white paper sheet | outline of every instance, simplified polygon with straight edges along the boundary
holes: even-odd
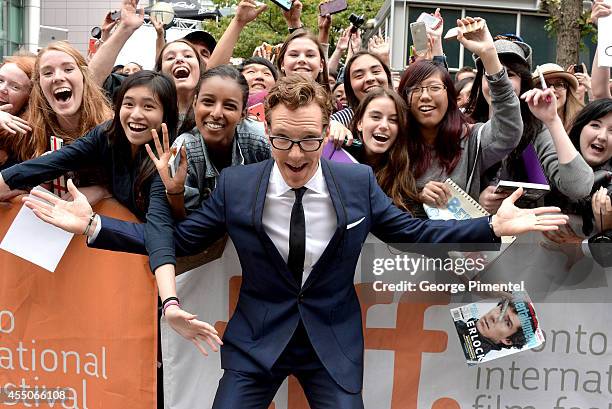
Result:
[[[598,63],[600,67],[612,67],[612,15],[604,18],[599,18],[598,23]],[[612,0],[606,0],[605,3],[612,5]]]
[[[74,235],[41,220],[27,206],[22,206],[2,241],[0,247],[5,250],[19,257],[29,261],[51,272],[54,272],[69,243]],[[44,188],[36,187],[38,189],[48,192]]]

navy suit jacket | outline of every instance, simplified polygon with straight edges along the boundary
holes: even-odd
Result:
[[[313,268],[303,287],[299,287],[272,241],[265,232],[262,222],[263,209],[271,170],[274,162],[270,160],[250,165],[227,168],[222,172],[217,187],[208,200],[185,220],[177,224],[174,237],[177,255],[196,253],[227,232],[236,247],[242,269],[242,284],[236,310],[225,331],[221,356],[223,368],[250,372],[270,369],[286,347],[301,319],[320,360],[334,380],[348,392],[357,393],[362,389],[364,346],[360,306],[353,283],[356,264],[367,235],[371,232],[384,241],[394,243],[412,242],[427,243],[491,243],[500,241],[492,232],[485,218],[463,221],[433,221],[416,219],[396,208],[379,187],[369,166],[336,163],[321,159],[321,165],[337,218],[337,228],[329,244]],[[93,246],[110,249],[144,252],[142,227],[103,218],[101,230]],[[174,252],[169,248],[167,254],[150,254],[152,270],[165,263],[174,263]],[[362,222],[347,230],[348,225],[363,218]]]

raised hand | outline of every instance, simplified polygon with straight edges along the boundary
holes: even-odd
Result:
[[[434,17],[440,19],[440,23],[436,27],[432,28],[426,26],[427,35],[430,42],[433,56],[439,56],[443,55],[442,41],[442,37],[444,28],[444,21],[439,8],[437,8],[433,14]]]
[[[89,223],[93,211],[86,197],[76,188],[70,178],[67,183],[68,191],[74,199],[73,201],[65,201],[49,193],[33,189],[30,195],[44,200],[44,202],[29,196],[24,197],[22,200],[25,206],[33,210],[34,214],[42,220],[57,227],[69,232],[80,235],[84,233]],[[88,229],[88,235],[93,234],[94,229]]]
[[[551,231],[558,230],[559,226],[567,224],[568,216],[560,214],[561,210],[556,207],[542,207],[531,209],[522,209],[515,206],[514,204],[520,197],[523,193],[523,189],[519,188],[503,201],[498,211],[492,218],[492,224],[494,232],[498,237],[505,236],[512,236],[531,231]]]
[[[326,14],[328,15],[321,15],[319,14],[317,18],[318,27],[319,35],[319,41],[322,43],[328,43],[329,37],[329,32],[331,27],[332,21],[332,15]],[[318,10],[320,14],[320,7],[323,2],[321,2],[318,7]]]
[[[545,90],[534,88],[521,95],[521,97],[528,105],[530,110],[535,117],[544,123],[548,128],[551,123],[556,120],[558,116],[557,111],[557,100],[552,88],[549,88]]]
[[[21,118],[10,114],[8,111],[14,107],[10,104],[6,104],[1,106],[0,107],[0,128],[14,135],[18,132],[22,134],[25,134],[32,131],[31,127],[29,126],[28,122]]]
[[[368,51],[380,57],[383,61],[388,62],[389,60],[390,44],[389,37],[385,37],[376,35],[369,39],[368,44]]]
[[[267,4],[262,4],[258,6],[256,0],[242,0],[238,5],[236,11],[235,17],[236,21],[242,25],[246,25],[257,18],[263,11],[267,9]]]
[[[165,31],[163,22],[157,20],[155,16],[155,14],[151,14],[149,18],[150,18],[150,22],[153,26],[155,29],[156,33],[158,37],[163,37]]]
[[[106,15],[102,25],[101,28],[101,35],[100,40],[104,42],[105,41],[110,37],[112,30],[117,24],[118,20],[113,20],[111,17],[111,12],[109,11]]]
[[[178,333],[186,339],[192,342],[200,351],[203,355],[208,356],[208,352],[203,345],[203,340],[215,353],[219,350],[218,346],[223,344],[216,329],[211,325],[205,322],[197,320],[197,316],[182,310],[179,306],[173,305],[167,308],[165,314],[165,318],[169,325]]]
[[[349,42],[351,37],[350,27],[345,29],[344,30],[338,40],[336,45],[336,49],[337,49],[343,53],[346,52],[349,46]]]
[[[292,0],[292,4],[290,10],[286,11],[283,10],[283,15],[286,21],[289,28],[297,28],[302,25],[301,20],[301,14],[303,6],[300,0]]]
[[[592,5],[591,16],[591,21],[596,27],[598,24],[598,19],[602,17],[606,17],[612,14],[612,5],[605,3],[604,0],[594,0]]]
[[[168,194],[180,194],[184,189],[184,185],[187,173],[187,163],[185,146],[183,146],[180,153],[181,157],[179,167],[173,178],[170,174],[168,163],[173,153],[169,145],[169,139],[167,126],[164,122],[162,125],[162,135],[163,147],[160,143],[157,132],[154,128],[151,132],[156,149],[159,158],[157,158],[148,144],[144,145],[149,156],[155,165]]]
[[[121,10],[121,15],[119,23],[124,27],[129,28],[135,31],[137,29],[144,23],[144,8],[137,9],[138,4],[138,0],[123,0]]]
[[[458,33],[457,40],[463,44],[465,48],[479,56],[482,57],[486,52],[495,51],[493,39],[486,24],[485,20],[479,17],[474,18],[470,17],[465,17],[465,18],[457,20]],[[480,23],[483,24],[482,28],[474,30],[471,30]]]
[[[357,30],[357,31],[353,33],[353,32],[349,33],[351,34],[349,44],[349,49],[348,58],[355,54],[361,50],[362,41],[361,34],[361,30]]]

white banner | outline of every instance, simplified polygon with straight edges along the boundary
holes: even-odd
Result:
[[[396,302],[402,297],[412,297],[410,293],[396,293],[395,299],[377,296],[377,304],[368,305],[374,298],[371,283],[357,284],[365,318],[365,372],[363,397],[366,409],[544,409],[549,408],[612,409],[612,329],[610,323],[611,305],[603,302],[589,304],[587,300],[603,300],[610,298],[609,287],[579,290],[580,285],[567,285],[573,300],[582,299],[585,303],[563,303],[564,291],[555,291],[552,303],[542,299],[535,300],[540,321],[547,340],[542,347],[472,367],[466,365],[449,311],[453,304],[432,303]],[[162,340],[164,363],[164,384],[166,408],[177,409],[210,408],[222,373],[219,354],[212,353],[208,358],[203,357],[195,347],[172,331],[164,322],[162,326]],[[221,258],[178,277],[177,284],[182,304],[186,310],[198,315],[200,319],[214,324],[218,330],[223,330],[236,303],[240,286],[240,267],[234,245],[229,241]],[[274,401],[275,409],[308,409],[298,383],[292,378],[281,387]],[[534,259],[516,259],[514,274],[539,274],[529,269]],[[609,269],[601,278],[610,283],[612,275]],[[563,257],[557,257],[561,269],[564,263]],[[573,269],[581,269],[585,264],[577,263]]]

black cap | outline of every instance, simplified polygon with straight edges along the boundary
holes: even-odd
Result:
[[[264,58],[260,57],[251,57],[245,60],[244,60],[240,68],[240,71],[243,71],[246,67],[250,65],[257,64],[262,65],[268,68],[271,72],[275,81],[279,80],[278,79],[278,73],[276,67],[268,60]]]
[[[215,48],[217,43],[213,36],[209,33],[205,31],[198,30],[190,33],[186,35],[183,39],[188,41],[192,43],[200,43],[205,45],[211,53]]]

